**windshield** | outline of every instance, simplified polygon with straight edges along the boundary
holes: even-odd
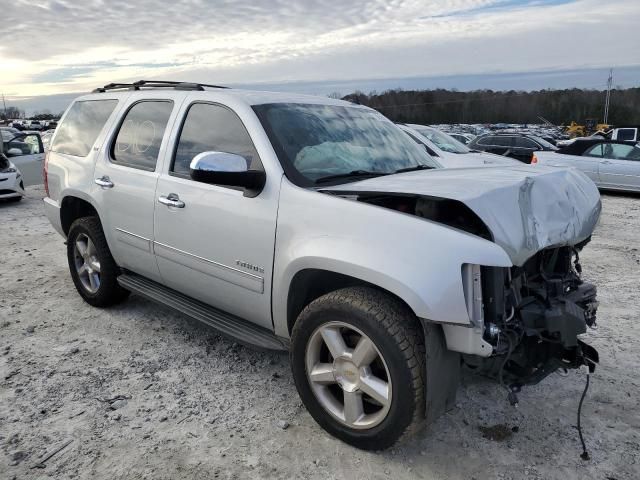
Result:
[[[253,107],[268,134],[289,179],[300,186],[310,186],[323,177],[347,175],[352,172],[367,172],[371,174],[386,174],[423,165],[433,168],[440,167],[435,161],[390,121],[377,112],[363,107],[334,105],[278,103],[259,105]],[[358,178],[336,178],[336,183],[345,183]]]
[[[470,153],[471,150],[454,138],[447,134],[436,129],[428,127],[409,125],[432,142],[440,149],[446,152],[459,154]]]

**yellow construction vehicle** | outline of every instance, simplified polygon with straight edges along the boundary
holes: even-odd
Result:
[[[570,125],[565,127],[565,133],[569,135],[571,138],[582,137],[594,134],[594,133],[599,132],[605,133],[611,129],[611,125],[600,123],[596,123],[596,120],[592,119],[587,119],[584,125],[577,124],[575,121],[572,121]]]

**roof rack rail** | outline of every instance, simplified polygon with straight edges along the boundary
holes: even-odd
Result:
[[[209,84],[173,81],[140,80],[132,83],[111,83],[93,90],[93,93],[103,93],[112,90],[139,90],[142,88],[164,88],[169,87],[178,90],[188,90],[205,91],[204,87],[225,89],[230,87]]]

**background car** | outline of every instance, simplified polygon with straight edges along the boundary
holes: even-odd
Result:
[[[18,168],[22,171],[22,177],[25,185],[35,185],[43,183],[42,173],[45,149],[41,139],[40,134],[21,132],[16,135],[6,132],[0,131],[0,135],[2,139],[4,155]]]
[[[23,182],[21,173],[15,165],[5,156],[2,142],[0,142],[0,201],[20,201],[25,194]]]
[[[37,120],[31,120],[28,125],[26,129],[34,131],[39,131],[43,130],[44,126],[42,122]]]
[[[469,143],[468,148],[510,157],[525,163],[530,163],[534,152],[541,151],[556,151],[557,147],[540,137],[533,135],[518,133],[490,133],[477,137]]]
[[[606,189],[629,191],[640,191],[640,146],[623,141],[608,140],[600,138],[578,139],[569,145],[555,152],[551,151],[536,152],[532,159],[532,164],[539,164],[562,167],[573,167],[579,169],[592,179],[599,188]]]
[[[518,165],[521,163],[510,158],[482,152],[475,152],[471,150],[451,136],[434,128],[415,124],[399,124],[398,126],[415,141],[426,149],[428,153],[438,161],[444,168],[473,167],[487,165]]]

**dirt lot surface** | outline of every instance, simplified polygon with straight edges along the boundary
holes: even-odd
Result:
[[[101,311],[85,304],[77,294],[68,274],[64,244],[43,215],[40,189],[31,187],[23,203],[0,205],[0,473],[0,479],[48,478],[147,479],[182,478],[258,478],[365,479],[380,478],[469,479],[640,479],[640,379],[640,197],[604,195],[602,220],[591,243],[582,254],[584,277],[600,286],[599,330],[587,333],[587,340],[600,351],[601,361],[585,403],[583,425],[592,460],[583,462],[575,425],[578,402],[586,378],[582,372],[553,376],[521,393],[519,409],[510,408],[503,390],[483,379],[465,375],[455,408],[412,441],[380,454],[360,451],[334,440],[317,426],[301,404],[295,389],[286,355],[254,351],[217,336],[216,332],[136,296],[119,307]]]

